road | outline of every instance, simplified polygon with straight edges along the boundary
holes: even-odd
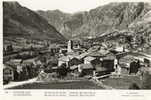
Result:
[[[93,82],[86,80],[88,81],[84,80],[81,80],[83,81],[79,81],[65,82],[37,82],[29,84],[26,84],[10,88],[8,89],[104,89],[100,86],[99,86]]]
[[[10,83],[3,86],[4,89],[11,88],[18,86],[24,85],[27,84],[36,82],[37,78],[32,78],[34,79],[25,80],[27,81],[15,82],[10,82]]]

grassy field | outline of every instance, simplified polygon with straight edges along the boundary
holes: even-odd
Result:
[[[52,82],[36,82],[23,85],[17,86],[10,88],[7,89],[104,89],[103,87],[99,86],[91,81],[85,80],[76,80],[74,81],[68,81]],[[102,81],[104,85],[111,87],[114,89],[129,89],[129,86],[133,83],[137,83],[138,86],[141,86],[141,82],[139,77],[137,76],[123,76],[120,78],[103,78],[105,79],[99,81]]]
[[[58,82],[54,83],[56,82],[52,83],[48,82],[36,83],[27,84],[19,86],[18,86],[11,88],[8,89],[102,89],[102,87],[98,86],[92,82],[84,80],[83,81],[79,81],[69,82]]]
[[[139,77],[137,76],[122,76],[122,78],[108,78],[104,79],[103,83],[108,86],[110,86],[114,88],[115,89],[129,89],[129,86],[133,83],[137,83],[138,86],[141,86],[141,82]]]

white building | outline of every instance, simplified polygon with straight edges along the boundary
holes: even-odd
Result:
[[[71,40],[68,41],[67,52],[70,53],[68,52],[73,52],[72,48],[73,50],[73,41]]]
[[[62,56],[64,57],[59,58],[58,62],[58,66],[61,66],[64,62],[67,66],[68,68],[68,63],[70,60],[71,59],[67,56]]]
[[[84,60],[84,64],[91,64],[91,61],[95,59],[94,57],[88,56],[89,57],[85,57]]]

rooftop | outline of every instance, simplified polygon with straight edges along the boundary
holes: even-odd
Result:
[[[79,66],[83,69],[93,69],[93,68],[92,64],[82,64]]]

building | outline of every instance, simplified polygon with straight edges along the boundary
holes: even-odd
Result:
[[[66,48],[61,48],[59,51],[60,54],[66,55],[68,51]]]
[[[23,62],[23,60],[21,59],[11,59],[9,63],[11,63],[13,65],[17,66],[22,64]]]
[[[74,65],[70,67],[70,71],[74,73],[75,74],[80,74],[81,73],[81,69],[78,68],[80,68],[79,65]]]
[[[99,59],[95,59],[91,61],[92,66],[96,69],[99,67],[102,67],[102,61]]]
[[[85,52],[81,54],[76,57],[76,58],[80,59],[84,59],[89,53]]]
[[[58,66],[60,66],[65,63],[67,66],[65,67],[68,67],[68,63],[70,60],[71,59],[67,56],[62,56],[64,57],[60,57],[58,60]]]
[[[70,61],[68,63],[69,66],[72,66],[82,64],[82,61],[77,58],[73,57],[75,58],[70,59]]]
[[[125,51],[125,47],[123,46],[119,46],[115,48],[115,51],[120,52],[124,52]]]
[[[100,59],[108,59],[112,60],[116,59],[116,55],[113,54],[113,53],[109,53],[107,54],[103,57]]]
[[[73,41],[71,40],[68,41],[67,52],[70,53],[68,52],[73,52]]]
[[[139,59],[138,61],[134,61],[130,63],[130,67],[129,74],[133,74],[132,73],[136,74],[137,73],[139,68],[140,68],[140,64]]]
[[[50,54],[54,54],[59,53],[60,49],[59,45],[53,44],[52,43],[49,47],[49,51],[52,53]]]
[[[93,75],[94,67],[93,68],[92,64],[82,64],[80,65],[81,73],[80,75],[82,76],[87,75]]]
[[[14,80],[14,69],[12,67],[5,65],[4,64],[3,71],[3,78],[4,84],[5,82],[8,83],[10,81]]]
[[[112,72],[114,72],[114,59],[101,59],[101,60],[97,58],[93,60],[92,59],[91,63],[94,68],[96,73],[97,73],[98,76],[108,74]]]
[[[95,58],[100,58],[105,57],[105,55],[99,52],[92,52],[87,55]]]
[[[108,59],[104,59],[102,63],[102,67],[103,67],[107,70],[104,70],[105,73],[109,73],[114,72],[114,60]]]
[[[51,48],[50,50],[51,54],[54,54],[59,53],[60,49],[61,48]]]
[[[52,66],[51,70],[52,68],[52,72],[57,72],[58,68],[57,66]]]
[[[13,48],[12,44],[8,44],[10,45],[4,45],[3,48],[4,55],[9,53],[13,52],[14,48]]]
[[[88,56],[84,58],[84,64],[91,64],[91,61],[97,58],[94,57]]]
[[[151,60],[146,58],[144,58],[144,64],[149,67],[151,67]]]

